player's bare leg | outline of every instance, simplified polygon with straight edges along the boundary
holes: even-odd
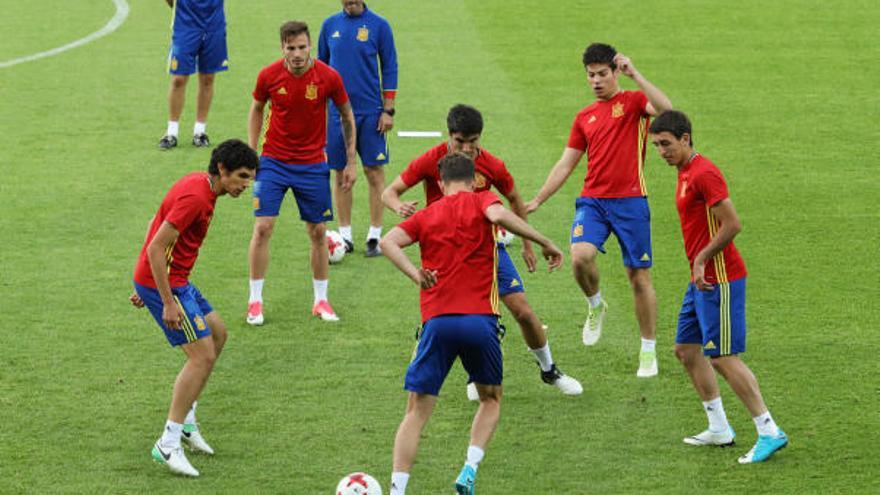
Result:
[[[757,381],[754,375],[745,363],[737,355],[729,355],[716,358],[710,360],[712,365],[724,378],[749,411],[753,417],[760,415],[768,411],[764,401]]]
[[[381,251],[378,244],[383,224],[383,214],[384,210],[381,196],[385,186],[385,181],[384,166],[365,166],[364,169],[368,184],[369,206],[370,210],[370,232],[368,236],[365,254],[369,257],[376,257],[381,255]]]
[[[607,309],[607,304],[602,300],[599,288],[599,272],[596,260],[598,253],[598,249],[595,245],[585,242],[572,243],[570,248],[574,277],[588,301],[588,314],[582,330],[582,340],[585,345],[594,345],[600,338],[604,319]]]
[[[723,406],[715,373],[709,361],[703,354],[703,350],[701,344],[676,344],[675,349],[676,356],[685,369],[696,391],[702,402],[709,424],[707,429],[695,435],[684,438],[684,442],[690,445],[701,446],[729,446],[734,444],[735,435],[728,422]]]
[[[205,147],[210,145],[206,132],[206,123],[212,100],[214,91],[214,86],[215,74],[211,73],[209,74],[199,73],[199,85],[197,99],[196,121],[193,134],[193,145],[200,147]]]
[[[310,241],[310,260],[313,276],[314,305],[311,313],[325,321],[338,321],[338,317],[329,303],[327,294],[329,271],[329,252],[327,248],[326,233],[326,223],[306,223],[306,228]]]
[[[502,385],[491,385],[477,384],[477,390],[479,395],[480,405],[473,419],[470,438],[470,442],[465,463],[455,482],[456,494],[474,494],[475,479],[479,465],[482,460],[487,446],[497,426],[500,415],[500,406],[502,395]]]
[[[179,122],[185,101],[186,87],[189,77],[185,75],[171,75],[168,97],[169,115],[167,131],[159,143],[159,150],[168,150],[177,146],[177,140],[179,132]]]
[[[219,358],[228,337],[228,332],[225,323],[215,310],[204,317],[208,326],[211,330],[211,334],[214,344],[216,357]]]
[[[340,233],[345,241],[346,245],[346,252],[353,252],[353,241],[351,233],[351,220],[353,204],[353,190],[344,191],[343,186],[343,170],[335,170],[334,175],[333,187],[334,189],[333,194],[336,205],[336,210],[337,222],[340,228]]]
[[[201,338],[194,342],[180,346],[187,355],[187,360],[177,377],[174,385],[171,405],[169,411],[168,418],[176,423],[183,423],[187,413],[203,389],[212,370],[217,357],[213,338]]]
[[[207,443],[200,430],[196,418],[196,402],[194,401],[192,407],[187,413],[183,426],[181,440],[187,443],[193,451],[199,452],[204,454],[213,455],[215,450]],[[205,321],[210,329],[215,351],[215,361],[219,358],[228,336],[226,325],[216,311],[213,311],[205,316]]]
[[[248,253],[249,269],[249,281],[250,289],[247,322],[252,325],[262,325],[264,321],[262,302],[262,289],[269,262],[269,244],[277,217],[271,216],[255,217],[254,227]]]
[[[437,396],[409,392],[406,411],[403,419],[396,434],[393,452],[393,471],[407,473],[411,470],[418,449],[421,433],[432,413],[437,400]]]
[[[640,353],[639,366],[637,377],[649,377],[656,376],[658,372],[656,354],[656,295],[652,283],[649,268],[631,268],[627,267],[626,271],[633,291],[635,312],[639,324],[642,344]]]

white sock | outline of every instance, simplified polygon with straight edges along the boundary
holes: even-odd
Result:
[[[206,132],[206,123],[204,122],[197,122],[194,124],[193,135],[198,135],[207,133]]]
[[[195,412],[196,410],[197,405],[197,401],[194,401],[194,402],[185,419],[184,424],[189,424],[193,425],[196,424]]]
[[[351,225],[346,226],[342,226],[340,225],[338,230],[339,230],[340,235],[346,240],[353,242],[352,232],[352,228]]]
[[[652,340],[641,338],[641,352],[654,352],[656,345],[656,340]]]
[[[177,137],[179,133],[179,122],[173,121],[168,121],[166,135],[174,136]]]
[[[540,365],[542,371],[550,371],[553,365],[553,361],[548,341],[546,345],[541,348],[535,349],[530,349],[530,351],[535,357],[538,361]]]
[[[598,291],[592,296],[587,296],[587,299],[589,303],[591,308],[595,308],[599,306],[601,302],[601,293],[602,292]]]
[[[405,495],[406,488],[410,475],[409,473],[401,472],[393,472],[391,479],[391,486],[390,490],[389,495]]]
[[[327,294],[328,284],[329,280],[321,280],[313,279],[313,284],[314,300],[315,304],[323,300],[327,300]]]
[[[171,420],[167,420],[163,434],[160,440],[160,444],[165,447],[179,447],[183,425],[179,423],[172,422]]]
[[[721,397],[720,396],[710,401],[704,401],[703,404],[709,423],[709,430],[716,432],[723,432],[730,428],[722,403]]]
[[[379,227],[373,226],[371,225],[368,233],[367,240],[374,239],[380,239],[382,235],[382,226],[377,226]]]
[[[466,464],[470,466],[476,471],[485,454],[482,448],[472,445],[470,445],[467,451]]]
[[[262,291],[264,283],[264,279],[251,279],[249,282],[250,287],[249,304],[255,302],[262,302]]]
[[[779,436],[779,430],[769,411],[753,418],[759,435],[768,436]]]

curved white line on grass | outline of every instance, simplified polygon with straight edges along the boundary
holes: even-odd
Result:
[[[0,62],[0,69],[35,60],[56,55],[68,50],[87,44],[95,40],[111,33],[120,27],[127,17],[129,12],[129,6],[125,0],[112,0],[116,6],[116,12],[112,19],[101,29],[83,38],[56,48],[46,51],[6,61]]]

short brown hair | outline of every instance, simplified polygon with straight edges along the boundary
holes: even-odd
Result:
[[[281,26],[280,31],[280,39],[283,44],[290,37],[294,37],[304,33],[310,41],[310,35],[307,23],[300,21],[288,21]]]
[[[438,162],[438,166],[442,182],[446,183],[451,182],[472,182],[474,179],[474,172],[475,166],[473,160],[468,156],[460,152],[455,152],[447,155]]]

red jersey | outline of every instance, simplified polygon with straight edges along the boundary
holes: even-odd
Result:
[[[253,94],[254,99],[261,102],[270,102],[268,122],[264,137],[262,154],[289,164],[312,164],[326,161],[324,149],[326,142],[327,101],[331,98],[337,107],[349,102],[340,74],[319,60],[314,60],[314,64],[306,73],[297,77],[289,72],[281,59],[264,68],[259,74]]]
[[[597,101],[580,111],[574,120],[567,146],[587,153],[588,165],[581,197],[606,198],[618,198],[647,196],[647,192],[644,174],[644,166],[647,144],[647,132],[649,125],[649,116],[645,110],[648,100],[641,91],[621,91],[608,101]]]
[[[437,284],[429,289],[422,289],[420,295],[422,322],[443,314],[500,314],[496,270],[494,227],[485,215],[485,211],[491,204],[500,203],[499,197],[489,191],[475,192],[460,192],[450,196],[446,196],[414,214],[399,225],[421,247],[421,263],[423,268],[437,271]]]
[[[400,176],[403,182],[409,187],[416,185],[419,181],[424,181],[424,186],[427,206],[444,197],[440,185],[441,180],[438,166],[438,162],[449,153],[449,144],[444,142],[434,147],[411,162]],[[508,171],[503,161],[491,154],[485,150],[481,150],[475,161],[475,192],[487,190],[494,186],[502,195],[507,196],[514,188],[514,179]]]
[[[189,274],[197,258],[200,247],[207,233],[213,214],[217,196],[212,190],[208,173],[204,172],[197,172],[185,176],[174,184],[163,200],[150,225],[148,234],[137,261],[134,274],[134,281],[141,285],[152,288],[157,288],[152,274],[146,249],[161,225],[166,221],[172,224],[179,233],[177,240],[166,252],[169,269],[169,280],[171,288],[187,285]]]
[[[710,207],[729,197],[727,186],[721,172],[712,162],[700,155],[696,155],[692,160],[679,171],[676,194],[676,205],[680,218],[686,253],[692,271],[695,258],[722,226],[711,212]],[[705,269],[705,280],[711,284],[732,282],[747,275],[744,262],[732,241],[711,260],[707,262]]]

